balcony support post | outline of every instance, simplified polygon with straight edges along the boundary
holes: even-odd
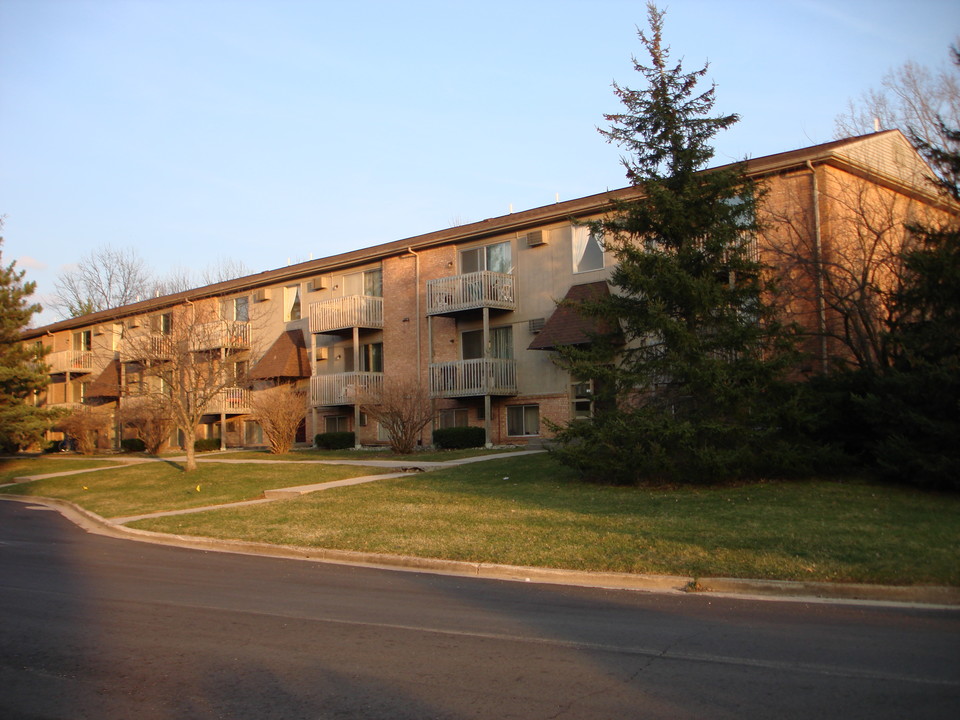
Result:
[[[360,405],[356,390],[353,400],[354,419],[355,449],[361,449],[360,434]],[[359,336],[359,326],[353,326],[353,371],[358,374],[362,369],[360,365]],[[359,387],[360,383],[356,382],[355,388]]]
[[[485,376],[480,380],[483,384],[484,394],[484,418],[485,446],[488,448],[492,447],[491,426],[490,418],[491,412],[491,402],[490,389],[487,374],[489,371],[489,361],[491,356],[490,335],[489,308],[485,306],[483,310],[483,348],[484,366],[482,371]]]

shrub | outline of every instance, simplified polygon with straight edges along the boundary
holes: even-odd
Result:
[[[439,449],[459,449],[481,447],[485,445],[486,438],[484,429],[479,427],[452,427],[448,428],[438,429],[433,432],[433,443]]]
[[[120,441],[121,449],[125,452],[144,452],[146,448],[145,442],[139,438],[127,438]]]
[[[315,437],[315,446],[320,449],[330,450],[334,450],[351,448],[355,446],[355,436],[354,432],[343,431],[339,432],[330,432],[317,434]]]
[[[220,439],[216,438],[202,438],[204,439],[199,439],[194,442],[194,449],[198,452],[206,452],[218,450],[220,449],[221,443]]]

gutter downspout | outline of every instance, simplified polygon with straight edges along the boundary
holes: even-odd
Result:
[[[821,372],[826,372],[828,361],[826,329],[826,318],[822,248],[821,222],[819,196],[819,185],[816,172],[811,162],[807,160],[805,164],[810,171],[812,179],[812,195],[814,218],[814,260],[816,272],[816,289],[817,293],[816,300],[818,320],[818,330],[820,337],[820,348]]]

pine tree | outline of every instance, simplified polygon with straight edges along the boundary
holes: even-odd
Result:
[[[874,432],[873,455],[884,475],[895,480],[933,488],[960,488],[960,349],[960,218],[956,214],[938,226],[909,226],[918,243],[903,253],[904,274],[902,285],[894,297],[895,314],[888,336],[894,362],[875,380],[872,392],[859,400]],[[933,181],[951,203],[960,203],[960,129],[946,127],[941,120],[940,137],[944,139],[944,147],[933,146],[914,135],[913,139],[936,172]],[[954,51],[955,61],[960,68],[960,54]]]
[[[21,331],[28,326],[32,316],[41,310],[40,305],[27,302],[35,289],[35,282],[23,282],[25,271],[16,271],[14,261],[5,267],[2,263],[2,252],[0,252],[0,452],[13,452],[40,440],[47,429],[53,416],[49,411],[29,404],[29,398],[45,387],[49,379],[42,364],[42,351],[21,343]]]
[[[558,455],[588,478],[625,483],[649,481],[720,481],[779,469],[792,447],[781,441],[784,419],[776,410],[788,406],[783,375],[794,361],[792,330],[778,323],[755,249],[757,190],[740,165],[704,172],[713,155],[710,139],[739,120],[736,115],[711,116],[716,89],[697,90],[708,67],[685,73],[680,62],[672,65],[662,41],[663,13],[651,4],[648,8],[650,34],[638,33],[652,64],[633,63],[648,83],[641,91],[613,85],[626,112],[604,116],[613,126],[602,135],[630,152],[622,160],[631,184],[639,189],[641,200],[619,205],[611,216],[592,224],[616,259],[610,296],[581,304],[580,311],[623,330],[622,346],[600,336],[588,349],[562,348],[558,361],[576,377],[594,380],[597,391],[594,418],[589,422],[575,422],[560,431]]]

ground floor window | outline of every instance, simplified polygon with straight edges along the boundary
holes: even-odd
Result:
[[[469,425],[469,412],[467,408],[440,409],[438,420],[438,427],[442,429],[454,427],[464,427]]]
[[[324,424],[325,432],[329,433],[334,432],[345,432],[349,431],[347,416],[328,416],[324,418]]]
[[[511,436],[526,436],[539,434],[539,406],[535,404],[531,405],[516,405],[507,407],[507,434]]]
[[[258,422],[252,421],[246,421],[244,424],[244,442],[248,445],[258,445],[263,444],[263,433],[262,428]]]
[[[589,418],[593,416],[593,384],[590,380],[581,382],[575,382],[571,384],[571,416],[574,418]]]

